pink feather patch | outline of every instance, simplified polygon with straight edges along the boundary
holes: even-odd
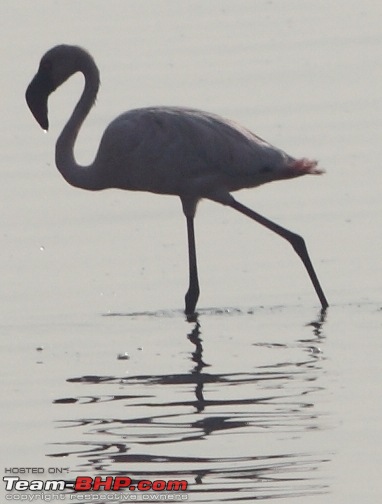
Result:
[[[325,170],[317,167],[318,162],[315,160],[311,160],[307,158],[302,158],[293,161],[289,164],[288,168],[292,171],[291,176],[298,176],[308,174],[320,174],[325,173]]]

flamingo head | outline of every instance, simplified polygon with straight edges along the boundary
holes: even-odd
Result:
[[[68,79],[72,75],[81,69],[79,56],[84,54],[84,50],[76,46],[64,45],[59,45],[49,50],[42,58],[37,73],[29,85],[26,92],[26,101],[33,115],[39,124],[44,130],[48,130],[49,126],[48,115],[48,101],[49,95]]]

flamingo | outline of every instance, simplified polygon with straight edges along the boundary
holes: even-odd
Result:
[[[311,280],[323,310],[329,306],[313,267],[303,238],[262,216],[234,199],[231,192],[244,188],[252,188],[271,181],[297,177],[307,174],[323,174],[316,161],[305,158],[295,159],[234,122],[210,113],[187,108],[159,106],[135,109],[124,113],[113,120],[105,130],[93,163],[87,166],[77,164],[74,154],[74,145],[81,126],[95,102],[100,82],[99,71],[92,56],[81,47],[61,44],[52,48],[41,59],[37,73],[27,88],[26,101],[34,117],[44,130],[48,131],[48,96],[75,73],[81,72],[85,80],[83,92],[71,115],[56,142],[55,157],[56,166],[66,181],[73,186],[92,191],[114,188],[179,196],[187,224],[189,267],[189,284],[185,299],[185,312],[188,317],[194,315],[200,291],[198,277],[194,227],[194,219],[198,202],[206,198],[235,209],[288,241],[301,259]]]

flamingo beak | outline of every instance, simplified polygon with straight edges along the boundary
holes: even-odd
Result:
[[[40,69],[29,85],[26,92],[26,100],[29,108],[37,121],[43,130],[47,131],[49,127],[48,114],[48,97],[55,88],[49,73],[43,69]]]

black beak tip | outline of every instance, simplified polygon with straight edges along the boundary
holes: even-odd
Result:
[[[37,121],[42,129],[46,132],[49,130],[49,123],[47,118],[41,118],[41,120],[40,120],[36,118]]]
[[[48,116],[48,108],[47,103],[49,94],[46,90],[39,87],[39,81],[35,78],[27,88],[25,96],[28,106],[36,120],[43,130],[47,131],[49,127]]]

